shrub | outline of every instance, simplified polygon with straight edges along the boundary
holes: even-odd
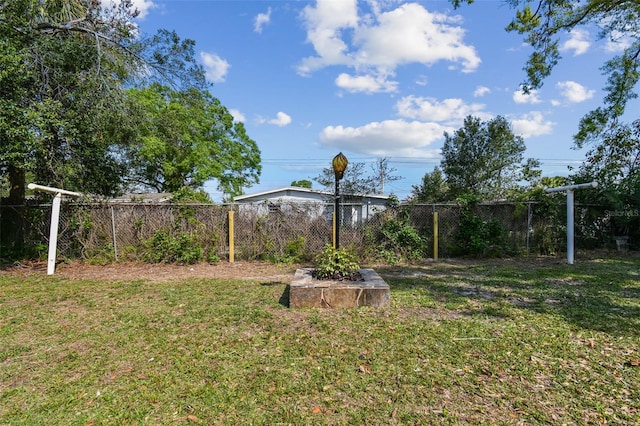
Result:
[[[476,204],[472,202],[465,205],[463,211],[462,216],[455,237],[455,241],[453,249],[455,255],[469,255],[479,257],[497,257],[512,254],[512,250],[508,242],[507,233],[501,222],[493,219],[486,221],[474,214],[472,207]]]
[[[181,263],[190,264],[198,262],[203,259],[203,252],[202,248],[191,234],[182,234],[175,236],[171,236],[161,230],[156,232],[152,238],[145,242],[145,251],[144,260],[159,263]]]
[[[319,279],[354,279],[360,268],[355,255],[352,251],[344,249],[337,249],[328,243],[324,249],[316,258],[316,265],[312,275]]]

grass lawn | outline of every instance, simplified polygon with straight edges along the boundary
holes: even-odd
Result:
[[[161,282],[76,280],[40,274],[26,276],[0,275],[0,425],[265,424],[640,424],[640,258],[627,258],[578,260],[575,265],[531,259],[436,262],[420,266],[375,268],[391,287],[390,309],[292,310],[286,307],[287,283],[266,280],[186,279]]]

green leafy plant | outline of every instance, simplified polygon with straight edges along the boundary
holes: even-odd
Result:
[[[352,251],[343,248],[337,249],[328,243],[316,258],[316,266],[313,272],[313,277],[320,279],[356,279],[358,273],[360,268],[355,255]]]
[[[195,237],[189,234],[182,234],[175,236],[171,236],[162,230],[155,233],[154,236],[145,243],[146,249],[144,260],[159,263],[177,263],[192,264],[202,260],[203,256],[203,252],[202,248],[198,243]]]
[[[453,249],[456,255],[470,255],[478,257],[499,257],[512,254],[513,250],[509,245],[506,230],[500,222],[494,219],[486,221],[476,215],[474,211],[477,201],[473,196],[467,198],[458,200],[464,203],[462,216],[457,230],[455,236],[455,241]]]

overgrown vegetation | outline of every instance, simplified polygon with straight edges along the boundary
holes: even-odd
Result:
[[[427,242],[408,221],[408,213],[404,208],[398,212],[394,211],[384,215],[379,228],[374,228],[373,232],[369,235],[371,255],[370,256],[375,259],[381,259],[390,264],[396,264],[403,261],[413,261],[424,258],[427,254]]]
[[[219,425],[234,424],[549,424],[635,424],[640,415],[640,259],[629,258],[580,260],[574,267],[545,259],[437,262],[427,267],[393,267],[376,269],[391,286],[391,306],[383,310],[364,308],[349,310],[290,310],[283,301],[288,283],[268,277],[260,280],[191,279],[148,282],[134,279],[125,281],[81,280],[0,271],[0,424],[92,425],[105,424]]]
[[[478,257],[498,257],[514,254],[514,250],[509,244],[507,237],[507,233],[501,222],[495,219],[486,220],[478,216],[474,210],[478,202],[473,196],[472,198],[461,199],[463,206],[462,214],[453,244],[453,251],[455,255],[468,255]]]
[[[315,260],[315,268],[313,271],[313,277],[320,279],[333,279],[335,280],[354,279],[358,273],[360,268],[355,253],[351,250],[343,248],[336,248],[329,244],[326,244],[322,252],[318,254]]]

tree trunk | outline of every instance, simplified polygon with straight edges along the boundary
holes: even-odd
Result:
[[[24,169],[13,165],[9,165],[8,170],[9,182],[10,186],[9,197],[5,199],[2,207],[0,221],[0,245],[3,249],[0,255],[0,257],[10,256],[13,258],[19,258],[24,252],[25,234],[25,173]]]

